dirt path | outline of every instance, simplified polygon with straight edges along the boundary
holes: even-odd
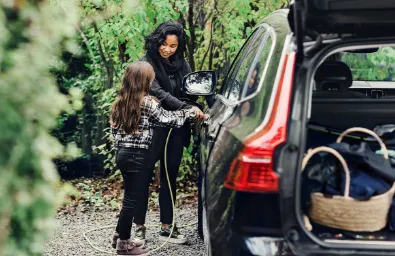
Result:
[[[93,208],[86,211],[77,210],[74,214],[59,215],[57,219],[58,225],[45,248],[44,256],[69,256],[73,255],[84,256],[103,256],[108,254],[99,252],[93,249],[83,237],[84,232],[100,227],[111,225],[115,225],[117,220],[116,213],[110,210],[105,210],[97,211]],[[185,245],[166,245],[161,251],[150,255],[154,255],[205,256],[203,243],[198,236],[196,230],[196,225],[181,229],[181,231],[189,238],[189,243]],[[88,236],[94,245],[106,251],[114,252],[110,245],[109,240],[115,230],[111,229],[104,229],[89,233]],[[191,206],[185,206],[181,209],[177,210],[177,224],[181,226],[197,221],[197,209]],[[158,227],[148,227],[147,234],[148,244],[148,248],[152,249],[157,247],[161,244],[158,240]],[[159,212],[150,212],[147,216],[147,224],[154,224],[159,222]]]

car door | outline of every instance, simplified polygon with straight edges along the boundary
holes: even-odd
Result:
[[[230,212],[225,210],[228,206],[227,204],[232,202],[231,197],[235,194],[230,190],[226,190],[223,186],[225,177],[228,173],[229,167],[239,148],[242,144],[243,136],[236,136],[231,130],[236,128],[240,124],[239,113],[242,110],[245,102],[255,96],[258,89],[251,80],[261,81],[262,76],[265,72],[266,61],[272,53],[274,48],[274,40],[270,37],[274,34],[273,29],[265,24],[261,24],[254,32],[245,43],[235,59],[220,91],[213,105],[208,111],[211,117],[210,121],[206,125],[201,131],[201,157],[203,176],[202,192],[203,210],[203,231],[206,242],[211,244],[211,248],[215,249],[217,256],[220,251],[226,255],[225,251],[230,248],[222,248],[227,242],[228,238],[223,230],[229,230],[231,222],[226,221]],[[256,70],[258,61],[260,71],[258,76]],[[250,131],[245,130],[245,137]],[[252,131],[254,127],[249,127]]]

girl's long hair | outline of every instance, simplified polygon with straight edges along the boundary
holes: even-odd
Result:
[[[123,78],[122,86],[119,92],[119,94],[114,104],[113,103],[110,119],[111,125],[116,128],[121,128],[128,134],[130,134],[138,132],[138,128],[141,116],[141,105],[145,96],[149,94],[150,87],[155,77],[154,71],[151,65],[145,61],[139,61],[128,65]]]

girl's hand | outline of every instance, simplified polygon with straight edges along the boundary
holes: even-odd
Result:
[[[194,106],[191,108],[191,109],[195,111],[196,115],[197,120],[198,119],[201,119],[205,117],[205,115],[198,107]]]

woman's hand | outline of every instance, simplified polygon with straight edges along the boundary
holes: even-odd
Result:
[[[201,119],[205,117],[205,115],[198,107],[194,106],[193,105],[192,110],[194,110],[196,114],[196,118]]]

